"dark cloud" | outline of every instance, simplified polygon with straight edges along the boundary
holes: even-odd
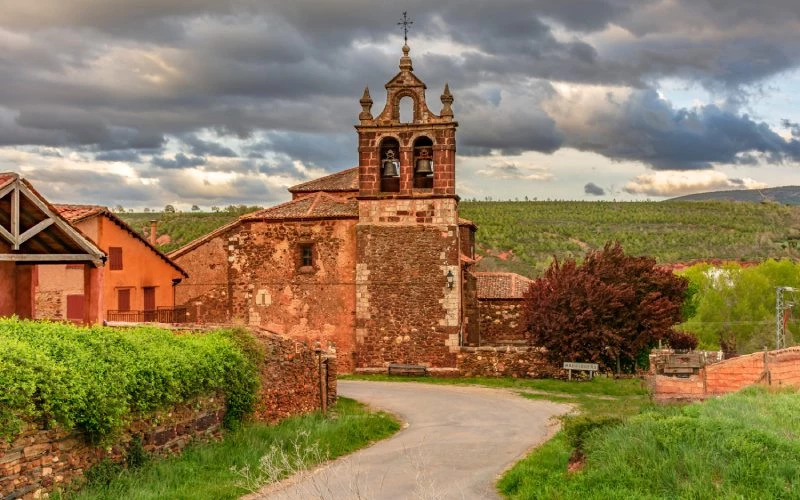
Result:
[[[133,150],[119,150],[115,151],[107,151],[95,155],[95,160],[109,162],[119,162],[140,163],[142,160],[139,153]]]
[[[159,157],[154,157],[151,159],[151,163],[156,166],[168,169],[180,169],[201,166],[206,164],[206,159],[203,157],[193,156],[189,156],[182,153],[178,153],[173,158]]]
[[[235,157],[239,155],[230,148],[218,143],[203,140],[192,134],[189,134],[181,138],[182,142],[188,146],[191,153],[197,156]]]
[[[601,196],[605,195],[605,189],[592,182],[590,182],[584,185],[584,193],[590,195],[597,196]]]

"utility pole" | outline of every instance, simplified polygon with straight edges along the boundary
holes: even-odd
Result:
[[[794,306],[794,303],[787,303],[784,299],[784,292],[795,292],[799,290],[791,287],[776,287],[776,349],[781,349],[786,347],[786,322],[785,315],[787,310]]]

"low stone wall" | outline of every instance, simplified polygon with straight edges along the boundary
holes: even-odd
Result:
[[[480,345],[494,345],[511,342],[528,342],[528,337],[522,329],[521,319],[523,299],[479,299],[478,305]]]
[[[535,378],[559,376],[562,370],[554,367],[544,357],[540,348],[530,347],[500,346],[496,347],[462,347],[457,356],[459,372],[461,376],[484,376],[495,377],[506,376],[524,378]]]
[[[654,398],[658,401],[683,400],[695,400],[736,391],[747,386],[761,383],[773,386],[791,386],[800,387],[800,346],[774,351],[760,352],[734,358],[706,366],[700,370],[699,374],[684,378],[657,375],[651,376],[651,386]]]
[[[266,360],[261,373],[262,395],[255,411],[256,418],[268,422],[275,422],[287,417],[320,409],[324,392],[327,406],[334,405],[337,396],[336,387],[337,366],[336,357],[323,353],[316,353],[306,345],[278,335],[258,330],[255,333],[266,349]]]
[[[171,408],[135,418],[110,447],[92,446],[83,434],[58,429],[44,430],[32,425],[10,443],[0,441],[0,498],[26,498],[36,496],[80,477],[86,469],[106,458],[116,461],[124,460],[132,438],[140,438],[145,451],[158,455],[179,453],[190,440],[209,440],[221,437],[221,424],[225,410],[224,396],[216,395],[197,398]],[[255,419],[273,423],[288,417],[313,411],[333,405],[337,398],[336,381],[337,370],[336,357],[323,352],[317,353],[307,345],[257,329],[254,334],[265,348],[265,360],[261,375],[261,395],[254,412]],[[182,324],[179,330],[192,330]]]
[[[32,425],[11,442],[0,441],[0,498],[19,498],[34,497],[81,476],[86,469],[106,458],[116,461],[124,460],[132,439],[139,438],[146,452],[158,455],[165,455],[179,452],[191,441],[217,439],[221,434],[221,425],[225,410],[224,398],[216,395],[197,398],[167,410],[155,412],[133,420],[111,447],[92,446],[83,434],[59,429],[42,430]]]

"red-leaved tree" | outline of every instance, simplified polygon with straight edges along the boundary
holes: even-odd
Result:
[[[551,361],[559,364],[564,361],[595,362],[606,368],[615,368],[620,365],[628,369],[634,368],[648,349],[671,334],[673,326],[681,321],[681,310],[688,281],[668,271],[657,268],[655,260],[649,257],[634,257],[625,254],[619,243],[607,243],[602,250],[588,252],[583,263],[579,264],[574,260],[554,261],[542,277],[533,282],[527,294],[524,309],[524,324],[534,344],[545,348]]]

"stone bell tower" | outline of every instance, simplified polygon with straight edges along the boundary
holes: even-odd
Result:
[[[414,74],[408,46],[403,45],[398,74],[386,84],[387,98],[385,108],[374,118],[371,109],[373,102],[366,88],[360,102],[362,108],[356,128],[359,139],[359,221],[356,227],[357,254],[356,275],[356,369],[382,368],[391,363],[421,364],[434,368],[454,368],[461,339],[462,306],[458,219],[458,198],[455,193],[455,123],[451,106],[453,99],[447,84],[441,96],[442,108],[438,115],[428,108],[425,95],[426,85]],[[401,101],[410,100],[412,112],[409,122],[401,122]]]

